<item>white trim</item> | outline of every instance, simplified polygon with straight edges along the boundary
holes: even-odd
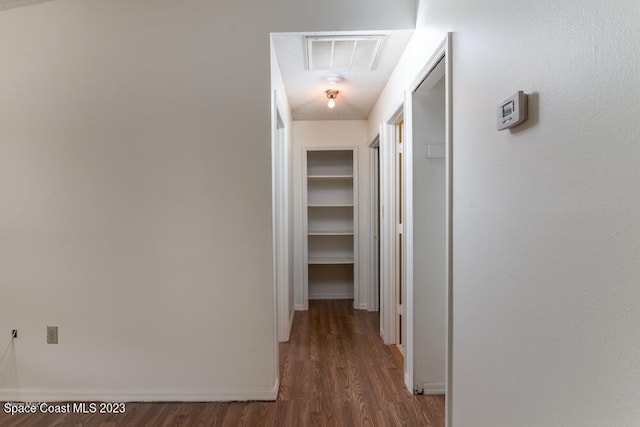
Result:
[[[369,159],[370,171],[369,175],[370,205],[369,210],[370,214],[369,247],[369,262],[370,276],[368,305],[367,310],[376,312],[380,310],[380,303],[379,299],[380,289],[380,267],[379,244],[380,238],[379,231],[380,217],[378,207],[380,203],[379,196],[379,182],[380,166],[379,162],[380,144],[380,134],[374,139],[369,146]]]
[[[389,110],[393,112],[388,116],[389,118],[384,123],[391,125],[395,124],[400,121],[403,116],[404,110],[404,91],[401,97],[398,98],[393,105],[393,107]]]
[[[414,79],[407,89],[414,93],[420,85],[447,53],[447,49],[449,37],[446,37],[435,50],[429,59],[424,65]]]
[[[445,386],[445,427],[453,426],[453,393],[452,389],[453,381],[453,264],[453,175],[453,136],[452,79],[451,56],[452,35],[450,31],[443,42],[443,52],[445,63],[445,119],[446,123],[445,134],[445,149],[446,157],[445,174],[446,200],[445,204],[446,236],[446,280],[447,286],[445,310],[446,333],[445,362],[446,367]]]
[[[368,307],[363,307],[360,303],[360,309],[366,309],[374,312],[381,311],[381,304],[379,296],[381,292],[380,282],[380,266],[381,258],[379,250],[380,234],[379,230],[380,218],[380,213],[378,209],[381,202],[380,197],[380,140],[381,136],[379,132],[369,144],[369,170],[370,208],[369,254],[370,282],[368,288],[369,288]],[[380,320],[380,334],[384,339],[382,317],[381,315]]]
[[[422,387],[422,394],[427,395],[440,395],[445,394],[445,384],[443,383],[424,383]]]
[[[398,285],[399,286],[406,302],[410,301],[406,295],[406,271],[405,266],[406,258],[406,241],[404,237],[404,218],[398,218],[398,212],[399,192],[401,187],[405,190],[401,199],[403,204],[400,210],[405,214],[406,190],[406,174],[403,166],[402,183],[398,182],[398,162],[400,158],[404,159],[403,146],[398,140],[399,131],[398,126],[400,122],[404,121],[402,130],[403,136],[406,129],[406,117],[405,104],[406,96],[404,91],[396,110],[388,122],[389,141],[390,179],[390,193],[389,218],[392,229],[390,244],[390,250],[392,255],[390,259],[391,267],[391,290],[390,309],[392,324],[393,343],[397,345],[401,352],[405,361],[404,365],[406,370],[407,363],[405,353],[406,340],[411,339],[405,324],[399,326],[399,322],[405,322],[408,318],[399,301]],[[405,383],[409,391],[413,393],[413,387],[408,384],[405,377]],[[404,254],[401,258],[400,253]]]
[[[402,261],[404,265],[405,295],[403,300],[405,325],[406,329],[405,356],[405,385],[409,391],[414,391],[414,301],[413,262],[414,258],[413,237],[414,230],[413,221],[413,120],[412,91],[407,90],[405,94],[404,111],[404,137],[402,142],[403,148],[403,171],[402,175],[403,197],[403,252]]]
[[[360,212],[359,197],[360,187],[359,170],[360,154],[357,146],[352,147],[353,151],[353,206],[354,236],[353,240],[354,246],[354,267],[353,271],[354,279],[354,286],[353,290],[354,294],[353,305],[354,309],[358,309],[358,308],[362,302],[360,295],[364,292],[361,288],[360,277],[359,271],[362,264],[360,258],[360,219]],[[366,301],[364,303],[366,306]]]
[[[278,92],[274,89],[273,96],[274,120],[272,124],[273,128],[272,145],[272,177],[273,183],[272,198],[274,221],[273,219],[274,251],[274,272],[276,287],[277,333],[279,343],[288,341],[290,328],[288,327],[289,313],[289,287],[292,279],[289,274],[289,228],[288,204],[290,199],[288,192],[288,183],[287,128]]]
[[[359,309],[361,302],[358,297],[360,293],[359,268],[361,264],[359,257],[359,247],[360,243],[359,230],[359,218],[360,214],[359,205],[359,159],[358,146],[348,146],[341,145],[337,146],[306,146],[302,148],[302,234],[303,284],[302,288],[303,294],[303,306],[300,310],[296,304],[296,310],[307,311],[309,299],[353,299],[353,305],[354,309]],[[345,204],[345,206],[353,206],[353,241],[354,245],[353,254],[353,294],[336,293],[332,294],[313,295],[309,293],[308,270],[309,263],[308,246],[308,206],[308,197],[307,160],[309,151],[352,151],[353,171],[353,203],[349,204]]]
[[[278,146],[278,94],[276,90],[272,90],[271,111],[271,171],[272,201],[271,205],[272,223],[272,289],[273,295],[272,299],[273,311],[273,326],[274,336],[273,345],[274,371],[276,378],[276,385],[279,384],[279,323],[279,307],[278,300],[281,292],[278,280],[278,238],[276,230],[277,218],[277,203],[276,190],[277,186],[276,177],[276,158],[275,154]]]
[[[339,299],[353,299],[355,294],[351,293],[323,293],[321,294],[310,294],[309,297],[310,300],[318,300]]]
[[[395,154],[394,127],[392,123],[394,117],[390,117],[388,121],[380,125],[380,203],[381,207],[380,218],[380,236],[381,254],[380,268],[381,306],[381,330],[385,331],[382,335],[385,345],[396,344],[395,318],[395,292],[394,288],[395,270],[395,222],[394,174]]]
[[[81,401],[108,401],[131,402],[213,402],[236,401],[275,401],[278,395],[279,379],[276,378],[272,389],[268,390],[250,389],[138,389],[131,390],[115,389],[8,389],[0,390],[0,401],[30,402]]]
[[[308,311],[309,307],[308,282],[308,200],[308,180],[306,179],[307,173],[307,151],[304,147],[301,151],[302,159],[301,163],[302,167],[302,195],[301,200],[302,206],[301,210],[302,214],[302,262],[303,266],[302,277],[303,282],[302,291],[302,308],[296,308],[295,310]]]

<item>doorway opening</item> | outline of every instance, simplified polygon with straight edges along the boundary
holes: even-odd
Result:
[[[311,269],[326,271],[325,264],[359,264],[362,281],[354,277],[353,292],[353,309],[380,310],[380,331],[385,344],[395,344],[404,356],[404,383],[409,390],[417,394],[441,394],[449,390],[451,375],[451,137],[450,70],[447,53],[450,40],[448,36],[411,83],[393,110],[393,114],[378,113],[379,138],[370,144],[356,137],[369,153],[353,162],[353,172],[310,172],[303,162],[308,161],[310,152],[338,151],[354,143],[345,141],[344,134],[358,135],[355,121],[369,122],[369,117],[338,121],[339,108],[350,107],[348,76],[340,85],[340,96],[332,109],[327,107],[323,95],[318,97],[318,105],[322,101],[321,121],[311,116],[311,107],[316,108],[314,93],[300,103],[300,109],[292,114],[287,125],[291,124],[294,168],[292,178],[294,182],[293,201],[296,205],[293,220],[296,224],[294,248],[296,269],[295,278],[295,310],[307,310],[309,295],[322,299],[324,290],[329,289],[336,294],[348,294],[326,286],[329,280],[315,280],[314,287],[307,287]],[[445,315],[438,317],[442,324],[440,335],[444,337],[439,358],[446,366],[432,368],[444,374],[442,379],[424,375],[422,364],[427,358],[422,340],[425,324],[422,301],[426,284],[436,283],[445,295],[438,308]],[[422,203],[425,182],[420,178],[425,166],[418,159],[440,164],[439,181],[428,181],[438,183],[440,214],[444,206],[444,217],[423,217],[421,206],[414,206],[414,202]],[[422,114],[433,114],[422,110],[421,92],[431,86],[433,78],[439,91],[438,105],[443,114],[437,117],[438,132],[420,130],[419,124],[425,121]],[[420,230],[429,224],[435,226],[439,234],[439,258],[425,254],[423,246],[425,237]],[[440,279],[429,278],[421,268],[428,262],[439,265]],[[289,34],[281,36],[277,43],[290,52],[289,39],[301,36]],[[361,172],[370,176],[364,191],[355,181]],[[354,212],[334,221],[333,211]],[[372,209],[356,209],[355,194],[361,197],[360,204]],[[353,227],[341,227],[346,223],[343,218],[353,218]],[[370,225],[363,230],[355,224],[365,215],[361,223]],[[347,256],[333,257],[333,253],[343,253]],[[430,310],[428,315],[435,315],[439,310]],[[356,173],[355,168],[361,166],[363,171]],[[436,347],[431,340],[427,347]],[[421,139],[434,137],[432,142]]]
[[[445,394],[446,357],[447,224],[446,211],[446,107],[445,62],[442,58],[411,95],[412,130],[411,153],[411,168],[412,196],[407,208],[411,210],[411,284],[413,291],[413,327],[416,332],[413,337],[413,368],[414,388],[425,394]]]
[[[429,60],[388,118],[381,129],[381,194],[383,209],[381,220],[381,285],[383,300],[381,306],[383,324],[386,330],[385,342],[404,350],[404,374],[406,388],[416,394],[449,394],[451,374],[451,207],[451,110],[450,69],[448,58],[449,37],[447,37]]]

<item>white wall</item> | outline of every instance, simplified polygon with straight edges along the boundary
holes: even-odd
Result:
[[[0,399],[38,399],[195,400],[274,397],[277,372],[273,303],[271,214],[269,32],[411,28],[415,18],[415,1],[405,0],[390,7],[383,1],[318,2],[285,0],[277,3],[155,0],[59,0],[0,13],[0,136],[0,334],[16,327],[20,335],[1,367]],[[45,345],[45,325],[59,325],[60,344]]]
[[[296,290],[295,304],[297,309],[301,310],[304,306],[303,295],[303,236],[303,216],[306,212],[303,205],[302,185],[303,179],[302,161],[304,147],[358,147],[358,277],[358,286],[354,287],[355,294],[354,299],[356,306],[362,309],[368,309],[370,278],[369,264],[370,260],[370,223],[369,202],[370,198],[369,181],[369,167],[370,159],[366,137],[367,122],[362,120],[344,120],[340,121],[293,121],[294,172],[293,177],[294,187],[295,253],[296,276],[295,280]]]
[[[640,4],[634,0],[612,2],[580,1],[464,1],[421,0],[419,24],[435,30],[454,30],[452,58],[453,76],[454,217],[453,276],[454,301],[453,386],[454,426],[640,426],[640,291],[640,143],[640,55]],[[495,104],[520,89],[530,94],[530,121],[513,131],[495,131]]]
[[[444,393],[446,366],[446,338],[445,313],[447,284],[446,279],[446,223],[445,204],[446,200],[444,147],[445,139],[445,82],[442,74],[433,72],[434,77],[425,81],[415,93],[412,99],[413,129],[412,135],[413,167],[413,299],[414,385],[425,388],[429,393]]]

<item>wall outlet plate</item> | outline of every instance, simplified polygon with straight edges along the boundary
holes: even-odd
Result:
[[[47,326],[47,343],[50,344],[58,344],[58,327],[56,326]]]

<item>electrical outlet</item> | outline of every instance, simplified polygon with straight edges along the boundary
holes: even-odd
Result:
[[[58,327],[56,326],[47,326],[47,343],[50,344],[58,344]]]
[[[12,338],[17,338],[18,336],[18,334],[17,329],[12,329],[12,330],[11,334]]]

